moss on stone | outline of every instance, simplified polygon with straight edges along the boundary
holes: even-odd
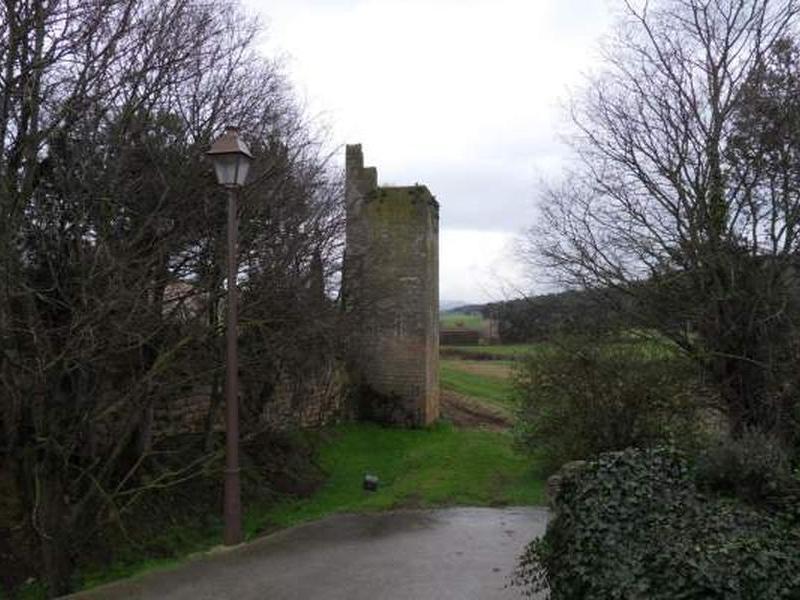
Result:
[[[426,212],[423,208],[433,198],[425,186],[411,186],[407,187],[380,187],[369,203],[370,220],[374,223],[388,222],[394,225],[405,223],[410,223],[416,220],[421,220],[425,218]]]

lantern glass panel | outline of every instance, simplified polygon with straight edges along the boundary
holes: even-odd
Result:
[[[250,157],[243,155],[237,155],[238,167],[235,174],[235,179],[236,185],[241,186],[245,185],[251,161]]]
[[[238,157],[236,154],[219,154],[212,157],[218,184],[225,186],[235,185],[236,181]]]

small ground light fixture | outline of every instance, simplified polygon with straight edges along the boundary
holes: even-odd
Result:
[[[369,474],[365,474],[363,481],[363,490],[370,491],[374,492],[378,490],[379,480],[376,475]]]

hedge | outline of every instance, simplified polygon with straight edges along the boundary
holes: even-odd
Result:
[[[708,498],[698,491],[684,457],[671,449],[629,450],[605,454],[564,478],[556,502],[556,513],[542,539],[532,541],[521,558],[513,580],[530,596],[549,588],[551,600],[612,599],[629,600],[800,599],[800,527],[793,516],[759,510],[735,500]]]

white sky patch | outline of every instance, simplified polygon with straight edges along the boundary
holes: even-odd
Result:
[[[533,222],[537,180],[557,172],[565,153],[556,133],[565,129],[564,103],[570,87],[576,87],[597,58],[597,40],[611,22],[606,0],[270,0],[245,0],[245,5],[262,15],[268,27],[263,47],[267,56],[287,55],[289,73],[308,110],[329,124],[335,144],[363,143],[366,164],[377,167],[380,182],[398,184],[425,183],[441,204],[441,299],[488,300],[487,289],[499,292],[492,282],[476,277],[471,266],[504,265],[502,271],[514,270],[504,242]],[[468,248],[456,242],[465,239],[482,231],[483,248],[479,261]]]
[[[513,256],[514,235],[506,232],[473,230],[451,229],[440,232],[440,282],[441,290],[447,290],[450,294],[441,298],[448,301],[485,302],[519,296],[521,291],[527,290],[525,273]]]

